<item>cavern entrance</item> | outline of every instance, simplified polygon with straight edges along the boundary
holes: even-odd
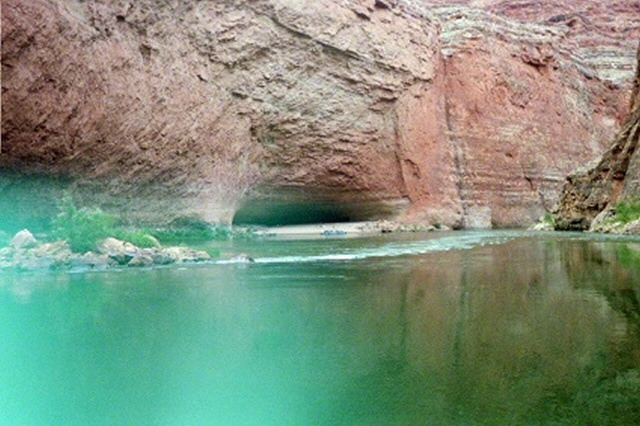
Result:
[[[291,203],[277,202],[266,202],[250,202],[241,207],[236,213],[233,220],[233,225],[250,225],[273,226],[295,225],[321,223],[349,222],[358,220],[348,209],[334,203],[324,203],[302,202]]]
[[[233,225],[276,226],[301,225],[323,223],[356,222],[363,221],[389,219],[395,216],[403,207],[397,202],[382,201],[378,202],[346,202],[307,200],[286,201],[274,200],[254,200],[246,200],[236,212],[233,219]]]

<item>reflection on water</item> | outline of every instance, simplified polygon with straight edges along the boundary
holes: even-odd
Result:
[[[33,275],[0,275],[0,384],[0,424],[365,424],[638,424],[640,409],[640,248],[637,240],[589,238],[553,235],[517,238],[491,234],[491,245],[484,240],[445,251],[423,250],[412,256],[355,256],[352,260],[332,261],[322,257],[334,252],[368,253],[390,247],[387,240],[251,243],[256,257],[320,256],[313,261],[263,263],[100,273]],[[391,247],[416,247],[421,242],[395,242]]]

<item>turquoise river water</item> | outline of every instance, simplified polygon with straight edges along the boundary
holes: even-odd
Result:
[[[250,264],[220,261],[209,264],[100,272],[0,273],[0,425],[388,425],[640,424],[640,239],[566,234],[495,231],[418,234],[349,238],[265,240],[226,243],[222,254],[246,252],[257,260]]]

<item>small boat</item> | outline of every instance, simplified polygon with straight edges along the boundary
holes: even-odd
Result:
[[[343,230],[325,230],[323,231],[322,231],[321,235],[326,236],[347,235],[347,232]]]

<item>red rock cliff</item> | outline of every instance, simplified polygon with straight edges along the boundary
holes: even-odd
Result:
[[[144,218],[159,220],[193,212],[210,221],[229,221],[244,197],[371,204],[370,218],[397,213],[408,220],[428,221],[460,226],[511,226],[529,224],[556,201],[561,180],[571,169],[601,153],[625,113],[632,72],[628,64],[630,36],[639,34],[634,20],[640,8],[638,2],[618,2],[609,10],[601,10],[589,2],[563,0],[564,15],[542,2],[484,2],[480,8],[461,2],[455,6],[403,1],[236,1],[218,2],[130,0],[109,1],[3,0],[2,10],[2,168],[72,176],[76,192]]]
[[[611,145],[600,158],[571,174],[562,190],[561,199],[556,214],[556,227],[561,230],[585,230],[590,228],[599,214],[609,208],[613,207],[618,201],[640,202],[640,46],[639,44],[637,59],[637,71],[633,92],[631,98],[631,112],[618,134]]]

